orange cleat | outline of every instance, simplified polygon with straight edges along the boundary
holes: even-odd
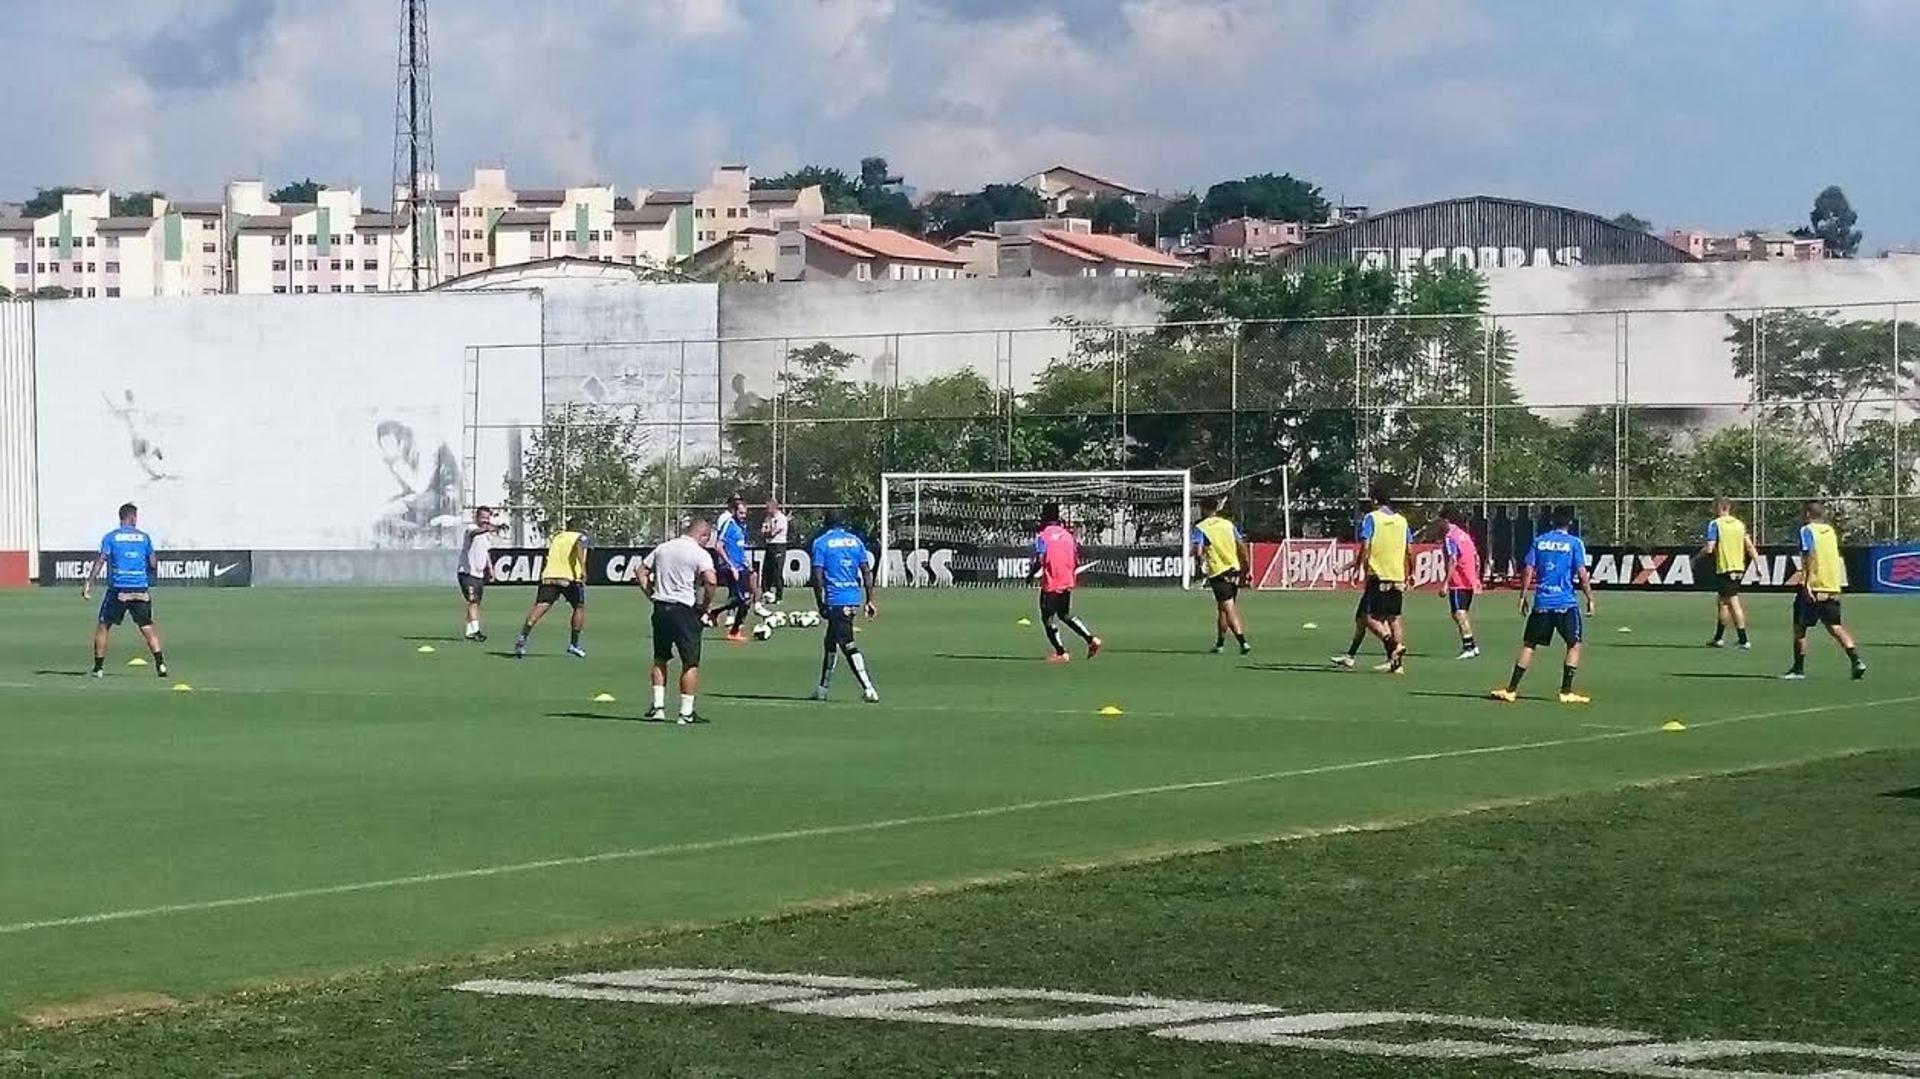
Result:
[[[1087,658],[1091,659],[1098,655],[1104,646],[1103,640],[1096,636],[1088,644]]]

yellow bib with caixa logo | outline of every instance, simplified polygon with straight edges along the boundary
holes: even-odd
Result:
[[[584,566],[575,563],[576,554],[583,539],[583,533],[564,530],[553,535],[550,539],[542,570],[541,582],[549,584],[572,584],[583,580]]]
[[[1406,580],[1409,528],[1406,519],[1392,510],[1376,509],[1366,516],[1371,525],[1369,555],[1366,568],[1368,575],[1384,583],[1402,584]]]

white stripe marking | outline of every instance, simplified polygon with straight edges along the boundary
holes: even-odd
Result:
[[[1173,783],[964,810],[622,850],[219,899],[163,905],[0,925],[0,935],[114,923],[174,914],[204,912],[448,882],[481,879],[545,870],[724,850],[799,840],[871,833],[914,826],[947,823],[1166,794],[1206,790],[1392,766],[1569,746],[1662,734],[1657,726],[1562,738],[1355,761],[1217,779]],[[1757,720],[1795,717],[1920,702],[1920,695],[1860,702],[1849,702],[1704,720],[1690,724],[1690,730]]]

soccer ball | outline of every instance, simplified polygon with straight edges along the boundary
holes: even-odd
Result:
[[[791,620],[794,625],[803,628],[811,628],[819,625],[821,621],[820,615],[816,612],[804,611],[793,615]]]
[[[759,641],[766,641],[770,640],[774,633],[774,627],[768,622],[763,621],[755,626],[752,632],[752,636]]]
[[[769,632],[786,627],[790,622],[789,616],[784,612],[775,611],[759,624],[769,627]]]

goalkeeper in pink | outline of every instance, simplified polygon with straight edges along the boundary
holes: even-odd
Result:
[[[1039,530],[1034,541],[1034,557],[1027,579],[1040,582],[1040,611],[1043,628],[1052,651],[1050,662],[1067,663],[1070,658],[1062,641],[1058,624],[1063,623],[1086,643],[1088,659],[1095,657],[1104,645],[1084,622],[1072,613],[1072,595],[1079,569],[1078,544],[1072,532],[1062,523],[1060,509],[1056,503],[1048,503],[1042,510]]]

